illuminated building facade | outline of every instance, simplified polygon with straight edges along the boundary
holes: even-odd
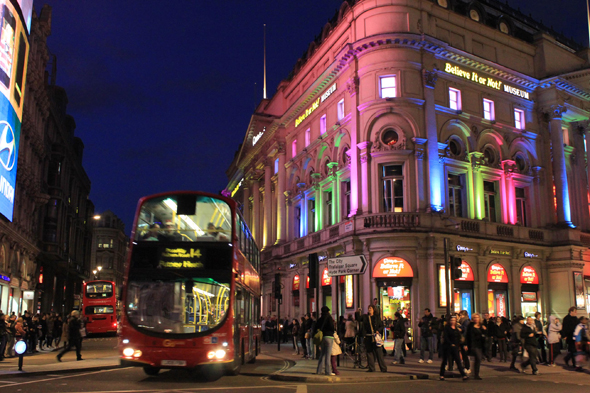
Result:
[[[97,279],[113,281],[116,285],[117,293],[121,293],[123,278],[125,267],[126,252],[129,240],[125,233],[125,229],[123,221],[109,210],[93,218],[93,227],[92,250],[90,265],[91,273],[100,266],[101,270],[96,276]],[[95,278],[92,273],[89,278]]]
[[[396,0],[346,0],[271,99],[261,101],[252,117],[243,142],[229,170],[228,192],[243,204],[243,212],[263,253],[263,314],[276,314],[271,284],[277,272],[282,273],[283,295],[282,315],[296,316],[328,304],[333,314],[346,315],[378,298],[385,318],[400,310],[412,318],[427,306],[438,316],[446,310],[443,239],[448,238],[450,254],[462,258],[462,278],[454,282],[453,308],[499,315],[530,314],[537,310],[562,317],[573,304],[586,314],[590,287],[590,223],[586,140],[590,135],[588,116],[590,108],[590,52],[498,1],[439,0],[415,2]],[[327,258],[363,254],[370,265],[364,275],[331,278],[322,274],[318,299],[306,288],[308,253],[320,253],[320,272],[325,272]]]

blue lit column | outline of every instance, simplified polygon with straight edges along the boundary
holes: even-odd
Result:
[[[443,184],[441,180],[442,176],[442,168],[439,160],[438,139],[435,104],[434,90],[437,79],[437,75],[436,70],[432,71],[423,70],[424,91],[425,103],[425,121],[427,133],[427,146],[428,172],[424,174],[425,178],[429,179],[429,191],[430,199],[429,203],[430,207],[433,211],[439,211],[443,209]]]
[[[567,172],[563,142],[562,114],[566,112],[567,108],[561,105],[552,105],[549,113],[550,121],[549,125],[551,137],[553,160],[553,172],[557,204],[557,213],[558,223],[572,227],[571,214]]]

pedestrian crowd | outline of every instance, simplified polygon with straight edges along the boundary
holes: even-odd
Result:
[[[262,340],[267,343],[277,342],[292,343],[295,353],[306,359],[318,359],[316,374],[339,375],[336,358],[344,352],[349,353],[362,349],[366,354],[368,372],[376,372],[375,362],[381,372],[387,372],[386,355],[384,340],[385,336],[393,337],[394,348],[391,354],[394,358],[392,365],[405,365],[406,350],[420,351],[419,363],[433,363],[435,355],[440,359],[440,380],[445,380],[445,371],[452,371],[456,367],[464,380],[468,380],[470,373],[477,380],[481,379],[481,365],[483,361],[491,362],[495,359],[501,363],[511,363],[506,367],[512,371],[525,373],[530,365],[533,376],[539,373],[538,364],[555,367],[555,359],[565,350],[564,362],[576,371],[583,371],[583,365],[590,357],[590,320],[583,316],[578,318],[576,307],[571,307],[562,322],[557,316],[552,315],[544,322],[540,313],[527,317],[515,316],[510,320],[504,317],[475,313],[470,314],[465,310],[447,317],[436,318],[427,307],[422,314],[418,315],[419,347],[413,346],[418,337],[411,338],[410,323],[407,312],[396,312],[393,320],[381,318],[379,306],[375,302],[368,306],[366,315],[360,309],[353,315],[335,321],[328,307],[323,306],[319,318],[315,312],[306,314],[299,319],[286,318],[282,321],[270,316],[261,318]]]
[[[80,351],[82,338],[85,334],[85,329],[77,311],[73,311],[66,319],[56,313],[41,313],[33,314],[27,311],[18,316],[14,311],[9,316],[0,311],[0,361],[8,358],[17,356],[14,349],[17,341],[24,341],[27,345],[26,353],[31,354],[43,351],[56,351],[60,349],[60,344],[62,350],[58,356],[58,360],[61,361],[61,356],[75,346],[77,350],[77,360],[82,360]]]

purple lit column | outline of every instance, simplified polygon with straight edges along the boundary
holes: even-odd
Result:
[[[361,192],[362,210],[364,214],[370,213],[369,189],[370,185],[369,180],[369,149],[372,142],[362,142],[356,145],[360,151],[361,179]]]
[[[571,217],[571,212],[566,164],[563,139],[562,120],[562,114],[566,112],[567,108],[561,105],[552,105],[549,113],[550,121],[549,127],[551,136],[553,160],[553,173],[556,192],[558,224],[572,226]]]
[[[359,196],[360,184],[359,179],[358,150],[356,149],[358,138],[359,120],[358,105],[359,105],[357,92],[359,85],[359,78],[354,74],[347,82],[347,89],[350,95],[351,105],[351,118],[350,127],[351,149],[346,153],[349,155],[351,164],[350,169],[351,194],[350,203],[350,216],[356,215],[359,211]]]

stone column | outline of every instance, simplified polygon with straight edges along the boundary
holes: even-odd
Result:
[[[418,207],[420,211],[425,211],[430,209],[434,209],[430,202],[429,188],[431,187],[431,182],[426,169],[425,171],[424,160],[424,156],[426,144],[426,140],[422,138],[413,138],[415,149],[414,153],[416,160],[416,177],[418,184],[418,188],[417,192],[418,196]]]
[[[567,110],[565,106],[559,105],[552,105],[549,113],[550,123],[549,125],[551,137],[553,160],[553,173],[556,192],[558,224],[572,227],[571,216],[571,212],[566,163],[563,140],[562,119],[562,114]]]
[[[425,122],[427,133],[427,146],[426,146],[428,162],[428,171],[422,172],[425,178],[429,180],[426,184],[429,189],[428,205],[434,211],[442,210],[444,205],[444,184],[442,181],[442,166],[439,160],[438,138],[434,92],[437,79],[437,70],[429,71],[423,70],[424,93],[425,101],[424,107],[425,113]]]
[[[264,180],[264,185],[265,189],[264,196],[264,210],[263,233],[263,248],[266,248],[271,245],[272,211],[272,182],[271,184],[272,170],[270,160],[266,160],[264,170],[265,171]]]
[[[243,194],[243,216],[245,221],[249,228],[252,228],[251,224],[250,211],[250,191],[251,185],[249,181],[244,181]]]
[[[474,219],[482,219],[485,217],[485,213],[484,209],[485,205],[483,189],[483,184],[480,171],[483,160],[483,153],[479,152],[468,153],[471,164],[471,176],[469,180],[471,183],[472,194],[474,199],[469,202],[469,218]]]
[[[279,145],[278,158],[278,163],[277,196],[277,224],[276,245],[286,241],[286,225],[287,221],[286,212],[286,201],[285,196],[286,180],[285,157],[285,148],[283,144]]]
[[[260,245],[262,239],[261,234],[259,230],[260,218],[260,185],[258,180],[254,180],[252,183],[252,195],[253,199],[252,214],[250,222],[250,227],[252,231],[253,236],[257,244]]]
[[[367,214],[371,212],[370,205],[370,201],[369,199],[370,193],[369,164],[369,156],[370,154],[369,149],[371,145],[371,142],[362,142],[356,145],[360,152],[361,178],[361,205],[363,214]]]

